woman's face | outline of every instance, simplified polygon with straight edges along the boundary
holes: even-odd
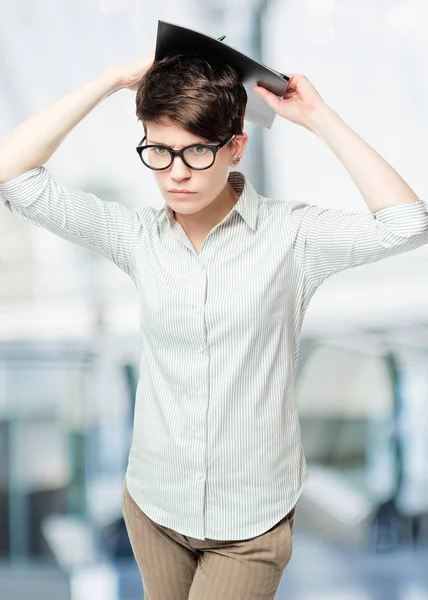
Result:
[[[225,187],[232,161],[237,156],[242,157],[247,141],[247,135],[243,134],[235,137],[232,141],[217,152],[214,164],[208,169],[200,171],[191,169],[184,164],[180,157],[176,157],[169,168],[161,171],[153,171],[155,179],[165,201],[176,213],[186,215],[197,213],[207,207],[222,192]],[[200,143],[218,144],[221,140],[206,140],[186,131],[172,122],[165,124],[160,124],[149,122],[146,126],[147,135],[146,144],[159,144],[167,146],[175,150],[179,150],[188,145]],[[181,196],[174,195],[173,190],[184,190],[192,193]]]

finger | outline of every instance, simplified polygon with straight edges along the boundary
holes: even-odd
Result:
[[[277,111],[278,111],[281,105],[281,100],[276,95],[265,88],[258,86],[254,86],[253,91],[263,98],[270,107]]]

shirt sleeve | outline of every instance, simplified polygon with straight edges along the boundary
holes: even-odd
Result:
[[[291,224],[293,232],[293,245],[295,253],[308,277],[317,285],[336,273],[346,269],[406,252],[428,243],[428,204],[421,200],[415,202],[392,206],[370,214],[350,213],[334,209],[328,209],[296,202],[291,209]]]
[[[37,226],[42,227],[63,238],[100,254],[112,261],[129,275],[131,275],[130,260],[134,248],[143,232],[144,208],[131,210],[120,203],[104,201],[95,196],[59,182],[52,176],[46,168],[41,166],[31,170],[7,182],[0,185],[0,198],[8,209],[15,215]]]

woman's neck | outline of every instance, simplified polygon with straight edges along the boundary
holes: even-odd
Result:
[[[228,182],[221,193],[206,207],[196,213],[188,215],[178,214],[175,211],[173,212],[175,220],[181,225],[186,233],[190,236],[194,236],[198,237],[207,235],[215,226],[219,224],[232,209],[237,202],[239,198],[238,194],[232,188]]]

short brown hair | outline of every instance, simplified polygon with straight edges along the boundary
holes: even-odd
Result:
[[[146,73],[139,85],[136,96],[136,116],[142,121],[145,131],[147,122],[163,123],[167,120],[171,120],[186,130],[204,139],[211,141],[222,141],[232,134],[241,134],[243,130],[245,109],[247,102],[247,93],[235,70],[226,64],[207,61],[195,55],[188,54],[164,58],[156,62]]]

